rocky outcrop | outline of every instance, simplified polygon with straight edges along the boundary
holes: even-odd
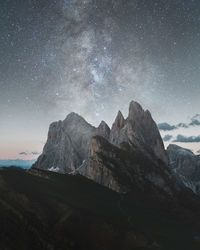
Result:
[[[151,190],[154,194],[158,193],[162,196],[164,193],[164,196],[173,197],[173,185],[171,185],[170,175],[166,166],[166,172],[162,171],[162,168],[155,165],[153,161],[152,161],[141,152],[133,152],[122,149],[110,143],[102,137],[96,136],[91,139],[90,148],[90,156],[85,169],[84,170],[84,175],[89,178],[100,184],[108,187],[113,190],[123,193],[135,189],[142,191],[148,192]]]
[[[118,179],[116,175],[116,166],[115,164],[111,164],[103,158],[111,158],[115,160],[116,156],[113,151],[110,151],[110,147],[113,147],[103,138],[99,136],[94,136],[96,137],[92,137],[90,144],[89,152],[89,156],[90,156],[86,167],[84,172],[83,173],[86,177],[93,180],[98,183],[107,187],[113,190],[120,192],[122,189],[120,185],[120,181]]]
[[[120,111],[112,127],[111,131],[110,142],[120,147],[120,143],[127,142],[131,146],[132,150],[139,150],[143,152],[147,155],[152,159],[155,158],[161,160],[164,164],[168,165],[168,158],[166,152],[164,148],[163,142],[159,132],[156,124],[152,118],[150,113],[147,109],[145,112],[140,105],[136,102],[132,101],[129,107],[129,113],[127,118],[125,121]]]
[[[101,121],[101,122],[97,129],[96,130],[96,135],[98,135],[103,137],[107,139],[108,141],[110,137],[110,129],[108,125],[103,121]]]
[[[91,137],[95,134],[96,128],[91,125],[85,121],[82,117],[75,113],[70,113],[64,121],[60,121],[52,123],[49,128],[48,137],[47,141],[44,147],[42,155],[38,158],[37,162],[33,166],[33,167],[65,173],[69,173],[79,167],[88,156],[89,150],[89,145]]]
[[[191,150],[183,148],[179,146],[174,144],[170,144],[167,149],[168,157],[169,155],[170,165],[175,174],[179,177],[185,186],[189,188],[194,192],[198,194],[200,194],[200,156],[194,154]]]
[[[119,146],[122,141],[127,141],[127,136],[123,135],[122,128],[123,128],[125,124],[125,120],[121,112],[122,111],[118,111],[117,117],[116,118],[112,126],[110,134],[110,142],[114,144]]]

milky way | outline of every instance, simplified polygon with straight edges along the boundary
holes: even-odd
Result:
[[[126,114],[130,100],[136,100],[151,111],[157,122],[167,122],[176,124],[184,121],[199,113],[200,73],[199,65],[200,57],[200,4],[198,0],[191,1],[181,0],[170,1],[154,0],[100,0],[67,0],[41,1],[37,0],[21,1],[7,0],[0,4],[0,15],[1,19],[0,62],[1,76],[0,83],[1,125],[0,157],[5,158],[11,144],[15,146],[11,152],[24,151],[40,151],[44,141],[49,123],[54,120],[63,119],[69,112],[74,111],[84,116],[90,122],[96,125],[104,118],[110,125],[119,109]],[[189,135],[199,135],[196,129],[194,134]],[[19,150],[19,141],[22,145]],[[187,134],[189,130],[183,132]]]

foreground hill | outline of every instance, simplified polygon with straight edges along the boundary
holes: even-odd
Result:
[[[66,175],[35,169],[28,171],[12,167],[10,168],[1,168],[0,173],[0,249],[66,249],[108,250],[117,249],[124,250],[139,249],[192,250],[200,249],[200,232],[198,223],[198,209],[191,204],[182,204],[182,206],[170,208],[157,203],[146,195],[137,191],[126,194],[119,194],[79,175]]]

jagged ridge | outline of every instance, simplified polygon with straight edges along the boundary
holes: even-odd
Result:
[[[147,187],[153,189],[162,189],[167,196],[171,196],[174,188],[170,181],[170,170],[168,166],[168,160],[161,137],[155,122],[153,120],[149,111],[144,111],[140,105],[136,102],[132,101],[130,104],[128,117],[125,119],[120,111],[119,111],[111,129],[108,126],[103,120],[97,129],[89,124],[80,116],[74,113],[69,114],[65,120],[57,122],[50,125],[47,142],[41,155],[33,167],[57,171],[63,173],[79,173],[101,184],[119,192],[126,192],[136,186],[141,190]],[[138,160],[139,158],[144,160]]]

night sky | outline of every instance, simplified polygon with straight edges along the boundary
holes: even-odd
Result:
[[[182,146],[193,149],[195,153],[200,149],[200,26],[200,0],[47,0],[5,0],[0,2],[0,159],[15,158],[34,158],[41,152],[46,139],[49,124],[53,121],[65,118],[69,112],[74,111],[85,117],[91,124],[98,125],[102,119],[111,125],[119,108],[126,117],[129,102],[133,100],[137,101],[146,109],[150,110],[160,129],[166,143],[176,143]]]

